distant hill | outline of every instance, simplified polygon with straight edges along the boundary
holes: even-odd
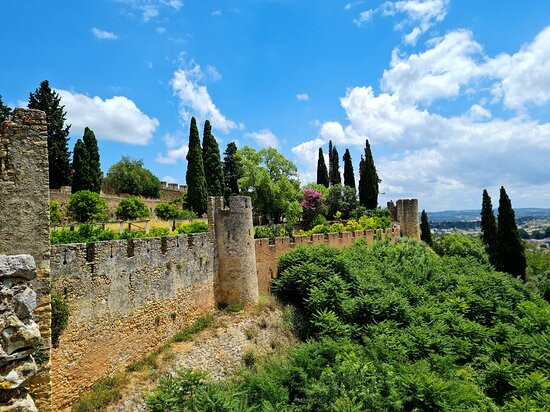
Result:
[[[429,220],[433,222],[437,222],[446,221],[450,222],[455,221],[475,221],[480,220],[480,210],[447,210],[449,211],[431,212],[427,212]],[[515,208],[516,219],[527,218],[525,217],[542,218],[550,218],[550,208]],[[499,211],[495,209],[495,217]]]

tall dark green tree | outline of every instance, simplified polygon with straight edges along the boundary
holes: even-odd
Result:
[[[525,281],[526,263],[525,252],[522,241],[519,234],[515,220],[515,214],[508,196],[504,187],[500,187],[500,193],[498,215],[497,238],[497,269],[509,273],[513,276],[518,277]]]
[[[70,125],[65,125],[66,113],[60,99],[59,94],[51,89],[47,80],[44,80],[36,90],[29,95],[28,108],[33,109],[41,110],[46,113],[48,140],[49,180],[50,188],[58,188],[69,183],[70,175],[68,140]]]
[[[212,128],[209,120],[206,120],[204,126],[202,152],[203,162],[205,173],[205,178],[207,186],[208,196],[224,196],[224,175],[220,157],[220,150],[217,142],[211,131]]]
[[[226,200],[230,195],[239,195],[239,186],[238,181],[243,176],[243,172],[241,158],[237,150],[236,142],[230,142],[227,147],[224,153],[224,159],[223,168],[225,187],[225,194]]]
[[[334,146],[333,145],[331,152],[332,153],[330,171],[329,176],[330,186],[334,185],[341,184],[341,177],[339,167],[339,155],[336,147]]]
[[[377,173],[369,143],[367,139],[364,151],[364,158],[361,159],[360,166],[359,193],[360,205],[364,206],[368,209],[376,209],[378,204],[379,185],[380,181]]]
[[[318,162],[317,169],[317,184],[322,185],[328,188],[329,186],[329,176],[327,168],[325,161],[323,152],[322,148],[319,148]]]
[[[347,186],[354,188],[356,187],[355,183],[355,179],[352,160],[349,150],[347,148],[343,157],[344,163],[344,185]]]
[[[74,175],[73,173],[71,192],[75,193],[82,190],[90,190],[91,183],[90,162],[89,154],[82,140],[78,139],[74,147],[73,154],[73,163]]]
[[[421,222],[420,226],[421,232],[421,240],[431,246],[432,245],[432,241],[431,230],[429,224],[427,213],[426,214],[425,210],[422,210],[421,217]]]
[[[186,158],[188,162],[186,175],[187,191],[187,200],[192,210],[200,216],[206,212],[207,208],[207,187],[206,183],[200,138],[195,117],[191,118],[188,152]]]
[[[83,142],[88,154],[89,164],[88,163],[89,181],[89,188],[86,188],[92,192],[101,193],[102,174],[100,164],[100,158],[97,140],[93,131],[87,127],[84,129]],[[73,169],[74,167],[74,161],[73,163]]]
[[[487,191],[484,188],[482,198],[481,223],[482,239],[489,257],[490,263],[496,267],[498,258],[497,253],[497,226],[495,218],[491,199]]]
[[[11,114],[12,113],[12,109],[4,104],[2,100],[2,96],[0,94],[0,123],[1,123],[7,119]]]

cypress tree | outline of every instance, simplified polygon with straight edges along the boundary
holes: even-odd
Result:
[[[421,217],[421,222],[420,226],[421,232],[421,240],[431,246],[432,245],[432,241],[431,230],[429,224],[427,213],[426,214],[425,210],[422,210]]]
[[[204,169],[206,171],[205,178],[207,186],[208,196],[224,196],[224,174],[221,162],[219,146],[215,138],[211,132],[212,127],[208,119],[206,120],[204,125],[203,140],[202,153]]]
[[[45,79],[36,90],[29,95],[28,108],[33,109],[41,110],[46,113],[48,141],[49,180],[50,188],[59,188],[63,185],[68,185],[70,174],[68,142],[68,137],[70,126],[65,126],[66,114],[64,107],[61,103],[59,95],[49,87],[49,82]]]
[[[239,189],[238,180],[242,177],[243,173],[241,159],[237,151],[237,147],[235,142],[230,142],[227,147],[224,153],[224,162],[223,167],[225,187],[225,194],[226,199],[232,195],[238,195],[240,191]]]
[[[378,204],[379,185],[380,181],[378,177],[372,154],[368,140],[367,139],[364,151],[364,160],[362,156],[360,167],[359,194],[360,201],[360,205],[364,206],[368,209],[376,209]]]
[[[323,185],[328,188],[329,186],[329,177],[326,164],[325,161],[322,148],[319,148],[319,153],[317,169],[317,184]]]
[[[352,159],[349,150],[347,148],[343,157],[344,163],[344,185],[350,187],[355,188],[355,180]]]
[[[88,176],[89,186],[87,189],[93,192],[100,193],[101,190],[102,176],[100,165],[100,158],[97,140],[93,131],[87,127],[84,130],[83,142],[87,152],[89,161],[88,168],[89,178]],[[73,169],[74,167],[74,161],[73,163]]]
[[[4,105],[2,100],[2,96],[0,94],[0,123],[1,123],[6,120],[7,120],[8,117],[11,116],[12,110],[10,107]]]
[[[341,184],[341,177],[339,169],[339,155],[337,150],[335,146],[333,146],[332,149],[332,164],[331,171],[329,175],[330,185],[334,185]]]
[[[207,189],[203,164],[201,143],[197,126],[196,119],[192,116],[190,128],[188,151],[186,158],[188,162],[186,175],[187,191],[187,201],[193,211],[200,216],[206,212],[207,208]]]
[[[518,277],[525,281],[526,263],[525,252],[517,227],[515,220],[515,214],[508,196],[505,191],[504,187],[500,187],[500,194],[498,216],[497,239],[497,269],[509,273],[513,276]]]
[[[328,167],[329,167],[328,173],[329,179],[329,185],[333,183],[332,182],[331,180],[333,175],[333,168],[334,164],[333,159],[333,147],[332,142],[333,141],[329,140],[329,146],[328,153],[329,163]]]
[[[74,171],[71,192],[75,193],[82,190],[90,190],[90,161],[89,154],[82,140],[78,139],[74,147],[73,154],[73,167]]]
[[[491,199],[487,191],[484,188],[482,198],[481,223],[482,239],[489,257],[490,262],[493,266],[497,267],[497,227]]]

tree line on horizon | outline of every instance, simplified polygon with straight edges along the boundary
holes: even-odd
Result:
[[[377,173],[372,153],[368,139],[365,142],[364,155],[362,155],[359,165],[359,178],[358,187],[359,205],[371,210],[378,207],[379,184],[381,181]],[[329,167],[327,167],[322,147],[319,148],[317,171],[317,184],[327,187],[338,185],[342,183],[340,171],[339,156],[337,148],[329,140],[328,159]],[[351,188],[355,191],[356,187],[355,177],[351,155],[347,148],[343,157],[344,165],[344,186]]]

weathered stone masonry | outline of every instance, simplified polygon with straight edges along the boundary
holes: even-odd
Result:
[[[46,361],[41,365],[31,384],[37,407],[44,411],[49,411],[50,386],[49,377],[50,319],[49,216],[49,194],[47,144],[47,125],[45,115],[42,111],[23,109],[15,109],[13,116],[0,125],[0,254],[9,255],[29,254],[33,256],[36,264],[36,275],[31,281],[31,286],[37,295],[37,305],[34,315],[42,336],[38,345]]]
[[[67,301],[70,311],[68,328],[61,335],[58,346],[52,349],[52,404],[55,411],[72,403],[99,378],[110,374],[124,366],[143,357],[168,340],[199,317],[214,310],[214,248],[208,233],[193,235],[182,235],[163,238],[140,239],[52,246],[52,287]]]

